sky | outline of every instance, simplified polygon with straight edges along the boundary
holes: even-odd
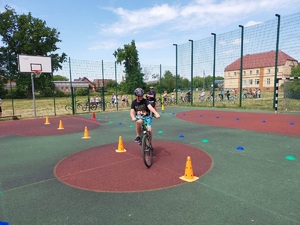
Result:
[[[0,11],[4,12],[4,6],[7,5],[14,9],[19,14],[26,14],[31,13],[33,17],[46,21],[46,25],[51,28],[56,28],[60,33],[59,38],[63,41],[58,44],[59,52],[65,52],[71,59],[86,60],[91,60],[111,62],[115,61],[113,54],[116,49],[121,48],[135,40],[141,64],[146,64],[175,66],[175,49],[173,44],[182,44],[187,43],[189,39],[198,40],[209,37],[214,33],[224,33],[238,29],[239,25],[248,26],[255,25],[275,18],[275,14],[288,15],[299,12],[300,0],[184,0],[79,0],[0,0]]]

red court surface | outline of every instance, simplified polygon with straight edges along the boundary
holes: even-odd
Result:
[[[161,189],[183,184],[187,183],[178,177],[184,176],[187,157],[190,156],[192,163],[192,170],[195,176],[201,177],[209,171],[213,163],[212,158],[205,152],[195,147],[179,143],[156,141],[153,143],[154,149],[154,163],[150,169],[146,168],[141,157],[141,146],[134,142],[125,142],[124,146],[127,151],[122,153],[115,152],[118,146],[117,143],[90,148],[74,154],[60,161],[56,166],[54,172],[57,178],[66,184],[76,188],[98,192],[131,192],[153,190]]]
[[[102,122],[95,120],[77,116],[70,116],[68,117],[56,117],[48,119],[51,124],[45,125],[46,119],[44,118],[21,120],[5,121],[0,123],[1,128],[0,131],[0,136],[12,135],[27,136],[46,136],[66,134],[73,133],[84,132],[85,126],[90,130],[96,129]],[[62,125],[64,129],[58,129],[60,125],[60,120],[62,121]]]
[[[300,115],[292,114],[274,114],[247,112],[235,112],[225,111],[203,110],[190,110],[192,111],[181,112],[176,115],[179,119],[191,122],[213,126],[217,126],[222,127],[239,129],[256,131],[284,135],[296,136],[300,136]]]

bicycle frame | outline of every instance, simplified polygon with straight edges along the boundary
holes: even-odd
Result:
[[[142,146],[141,151],[142,149],[142,155],[144,163],[145,164],[147,168],[150,168],[152,166],[153,160],[153,148],[152,148],[150,132],[149,133],[148,128],[147,119],[151,117],[152,116],[136,116],[137,119],[141,119],[142,121],[142,134],[140,143]]]

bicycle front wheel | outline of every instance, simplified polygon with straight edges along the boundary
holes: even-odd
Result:
[[[66,111],[72,111],[72,105],[66,105],[65,108]]]
[[[153,151],[149,134],[147,134],[143,136],[142,141],[142,155],[144,163],[148,169],[149,168],[152,166],[153,160]]]

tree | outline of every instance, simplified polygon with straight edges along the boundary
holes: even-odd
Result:
[[[141,71],[143,70],[140,67],[138,52],[136,48],[135,42],[136,41],[132,40],[131,44],[125,44],[123,50],[122,48],[118,48],[113,54],[116,59],[116,62],[120,64],[123,63],[123,64],[125,68],[125,84],[124,88],[125,93],[129,93],[132,94],[134,90],[138,87],[144,88],[145,90],[146,85],[143,80],[144,75]]]
[[[169,92],[173,92],[173,91],[175,87],[176,82],[176,78],[168,69],[164,74],[162,79],[161,80],[161,85],[162,89],[161,92],[166,91],[169,93]]]
[[[0,14],[0,36],[3,44],[0,48],[0,74],[6,78],[2,80],[12,79],[16,80],[17,88],[26,89],[28,94],[31,96],[31,74],[21,74],[18,72],[17,55],[22,54],[37,56],[46,56],[51,57],[53,70],[58,70],[66,59],[67,55],[64,53],[60,54],[54,52],[58,50],[57,43],[62,41],[59,38],[59,33],[56,29],[47,27],[45,21],[32,17],[31,13],[19,15],[13,9],[8,6],[5,6],[5,11]],[[35,80],[35,91],[42,91],[46,88],[53,88],[52,81],[52,77],[43,73],[40,78]]]
[[[291,69],[291,77],[300,77],[300,64],[296,65],[298,66],[293,66]]]
[[[111,80],[107,82],[105,86],[107,89],[116,89],[117,85],[117,82],[113,80]]]
[[[59,75],[54,75],[53,77],[53,81],[69,81],[69,79],[67,77]]]

